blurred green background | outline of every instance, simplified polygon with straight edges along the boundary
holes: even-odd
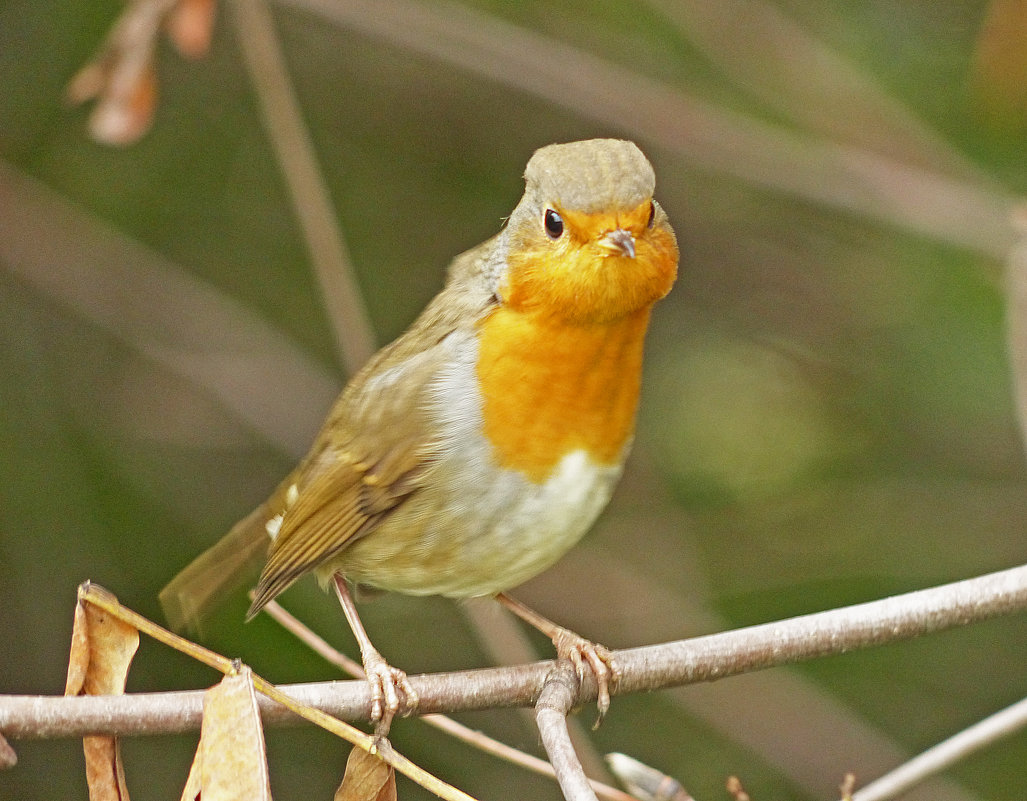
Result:
[[[1004,332],[1003,260],[1015,237],[1006,214],[1027,186],[1027,13],[1020,2],[630,2],[619,0],[438,5],[291,1],[272,6],[280,46],[380,344],[399,334],[439,287],[451,256],[493,234],[520,195],[522,168],[534,148],[550,142],[609,135],[636,139],[657,167],[658,193],[682,244],[681,279],[654,316],[638,437],[625,480],[597,528],[567,559],[518,593],[545,614],[614,648],[653,643],[878,598],[1025,562],[1027,483]],[[159,95],[152,130],[130,148],[108,148],[90,140],[87,109],[69,109],[62,97],[69,79],[96,52],[122,7],[114,1],[7,0],[0,4],[0,624],[0,693],[62,692],[76,586],[87,577],[108,587],[127,605],[159,621],[158,589],[262,498],[302,453],[343,380],[331,320],[258,108],[231,2],[220,8],[210,55],[188,62],[162,41],[157,52]],[[862,781],[1024,695],[1027,636],[1021,616],[880,649],[691,688],[618,699],[594,742],[599,752],[622,750],[677,777],[701,801],[725,797],[724,777],[736,773],[756,800],[833,797],[845,771]],[[362,608],[380,650],[410,672],[462,669],[491,663],[460,607],[447,601],[384,597]],[[398,749],[473,795],[490,799],[559,798],[556,787],[403,720],[393,730]],[[278,682],[326,680],[335,673],[264,618],[243,627],[241,592],[205,631],[205,643]],[[268,732],[275,798],[330,798],[346,758],[342,743],[309,728]],[[1021,799],[1027,737],[1021,733],[969,759],[909,798]],[[0,799],[86,798],[79,742],[22,742],[18,768],[0,776]],[[136,801],[179,797],[196,736],[133,739],[124,744],[129,787]],[[128,681],[134,691],[208,687],[216,675],[145,640]],[[356,652],[335,605],[308,581],[283,596],[285,605],[350,653]],[[538,736],[515,711],[465,715],[464,721],[534,752]],[[401,779],[401,798],[428,797]]]

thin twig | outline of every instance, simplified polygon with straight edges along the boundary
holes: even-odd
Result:
[[[394,750],[387,740],[371,736],[313,706],[308,705],[251,671],[253,685],[258,693],[297,715],[372,754],[376,753],[388,764],[421,786],[448,801],[476,801],[472,797],[436,777]],[[122,605],[112,593],[87,581],[79,587],[78,597],[81,602],[90,603],[147,635],[227,675],[238,673],[238,662],[203,647],[167,630],[136,612]]]
[[[245,424],[278,449],[300,459],[339,388],[337,379],[327,374],[316,361],[258,315],[176,263],[91,216],[43,184],[5,163],[0,161],[0,262],[5,272],[136,351],[170,375],[218,400],[234,419]],[[117,406],[113,397],[108,405],[127,421],[138,416]],[[290,392],[268,392],[268,386],[289,386]]]
[[[304,122],[288,73],[269,10],[263,0],[233,0],[234,20],[240,47],[256,93],[266,129],[300,224],[329,315],[340,356],[349,374],[353,374],[375,350],[373,329],[363,304],[348,252],[329,193],[318,164],[315,148]]]
[[[977,621],[1027,610],[1027,566],[1022,566],[884,599],[682,641],[613,652],[623,675],[617,687],[617,694],[718,679],[723,677],[912,638]],[[584,701],[594,699],[595,686],[586,673]]]
[[[714,680],[747,672],[903,640],[1027,609],[1027,565],[881,600],[697,638],[613,652],[622,675],[615,691],[618,695]],[[198,727],[202,692],[108,697],[0,696],[0,731],[12,738],[80,737],[85,734],[129,734],[180,731]],[[554,662],[545,661],[533,664],[454,673],[411,676],[423,713],[477,710],[533,704]],[[360,720],[368,713],[370,693],[366,682],[332,682],[284,687],[290,696],[345,719]],[[293,717],[269,703],[261,707],[262,720],[274,724]],[[586,673],[576,703],[595,701],[596,686]]]
[[[676,779],[650,766],[622,753],[614,752],[607,754],[606,758],[611,770],[626,787],[645,801],[696,801]]]
[[[484,752],[544,776],[556,778],[552,765],[544,760],[514,748],[441,714],[428,714],[420,718],[427,724]],[[271,601],[262,610],[308,647],[331,664],[355,678],[363,678],[364,672],[360,664],[332,646],[275,601]],[[609,801],[639,801],[631,795],[594,779],[589,779],[590,785],[598,796]]]
[[[543,745],[555,772],[556,777],[566,801],[597,801],[572,744],[567,726],[567,716],[575,703],[577,692],[577,680],[571,660],[562,659],[557,662],[547,678],[535,707],[536,720]]]
[[[930,748],[852,794],[851,801],[884,801],[899,796],[907,790],[971,754],[1021,730],[1027,725],[1027,699],[1024,699],[984,719]]]
[[[870,151],[953,176],[987,183],[984,171],[974,164],[911,108],[888,91],[880,79],[817,36],[812,26],[801,24],[780,5],[768,0],[722,0],[716,3],[673,0],[648,0],[647,4],[659,10],[668,24],[676,29],[739,88],[782,117],[837,142],[861,146]]]
[[[339,25],[413,52],[418,52],[543,99],[632,136],[644,138],[688,159],[705,171],[721,171],[751,183],[858,214],[1002,259],[1015,238],[1008,220],[1014,198],[980,181],[961,181],[859,148],[801,135],[710,103],[579,49],[463,5],[440,2],[426,4],[403,0],[276,0],[281,5],[307,10]]]
[[[493,664],[514,664],[537,660],[538,654],[517,618],[505,612],[490,599],[488,603],[472,602],[461,604],[461,609]],[[578,716],[568,718],[568,728],[577,753],[587,774],[611,778],[605,762],[593,743],[587,728]],[[535,728],[534,711],[526,708],[522,710],[525,722],[532,732]],[[603,795],[597,788],[597,794]]]

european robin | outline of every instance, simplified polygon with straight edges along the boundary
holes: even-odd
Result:
[[[627,141],[598,139],[541,147],[527,163],[525,194],[497,235],[454,259],[445,286],[404,335],[378,352],[350,381],[335,404],[307,456],[266,501],[176,577],[160,594],[173,625],[194,621],[254,557],[267,556],[247,618],[305,574],[313,571],[323,585],[333,583],[358,643],[372,692],[372,717],[384,735],[405,694],[408,708],[417,698],[404,673],[388,665],[366,636],[345,581],[415,595],[492,596],[554,640],[559,656],[573,660],[580,678],[586,665],[596,674],[602,713],[617,675],[608,651],[548,621],[503,593],[551,566],[582,537],[608,502],[631,443],[639,394],[645,334],[653,304],[668,293],[676,277],[678,250],[667,216],[653,198],[656,177],[639,147]]]

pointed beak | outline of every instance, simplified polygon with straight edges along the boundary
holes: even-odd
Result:
[[[622,229],[615,229],[604,234],[598,241],[599,246],[611,255],[622,256],[626,256],[630,258],[634,258],[636,254],[634,237],[629,231]]]

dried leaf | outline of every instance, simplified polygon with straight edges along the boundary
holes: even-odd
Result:
[[[98,97],[102,91],[107,80],[107,75],[109,71],[109,65],[98,61],[91,61],[82,67],[69,83],[65,93],[67,102],[73,105],[78,105]]]
[[[205,693],[200,743],[182,797],[182,801],[195,801],[198,797],[205,801],[271,801],[271,797],[263,734],[251,670],[244,666],[239,673],[228,676]]]
[[[119,80],[111,79],[106,86],[99,101],[90,116],[89,131],[93,138],[102,144],[121,146],[133,144],[149,130],[155,110],[157,94],[157,83],[156,70],[150,58],[135,71],[123,71],[116,76]]]
[[[205,55],[209,51],[214,25],[216,5],[214,0],[179,0],[166,18],[165,24],[168,35],[180,54],[188,58],[196,59]]]
[[[139,644],[139,635],[136,629],[94,606],[80,600],[76,605],[66,691],[66,695],[114,695],[123,694],[129,668]],[[87,780],[91,801],[129,801],[118,739],[110,736],[92,736],[83,738]]]
[[[17,754],[4,737],[0,733],[0,770],[7,770],[16,766],[17,762]]]
[[[372,755],[359,748],[353,747],[348,758],[344,777],[334,796],[334,801],[396,801],[397,793],[394,769],[377,756]]]

